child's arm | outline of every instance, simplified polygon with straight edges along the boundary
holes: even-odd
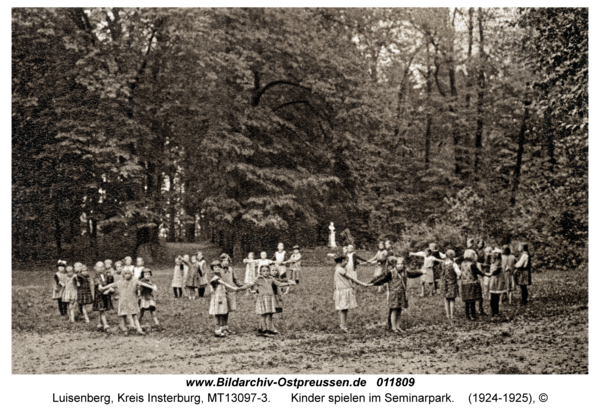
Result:
[[[225,286],[229,288],[234,291],[240,289],[237,287],[232,286],[225,282],[220,278],[216,279],[218,280],[215,280],[216,282]]]
[[[415,252],[417,253],[411,252],[409,252],[409,256],[416,256],[423,257],[424,259],[425,255],[425,252],[421,251],[419,252]]]
[[[291,280],[285,281],[280,281],[276,279],[273,279],[273,284],[277,286],[278,287],[294,286],[296,285],[295,281]]]
[[[417,278],[423,275],[422,271],[416,270],[407,270],[406,273],[408,278]]]
[[[361,281],[352,277],[348,276],[346,272],[340,273],[340,274],[354,283],[367,287],[369,286],[368,284]]]
[[[453,265],[454,270],[457,275],[457,278],[460,278],[461,274],[461,271],[458,265],[454,262]]]
[[[245,284],[240,287],[236,288],[239,290],[245,290],[249,288],[252,288],[255,284],[255,282],[250,282]]]
[[[113,288],[117,287],[117,284],[113,282],[114,283],[108,284],[103,286],[99,284],[98,287],[101,291],[111,288]]]
[[[380,276],[373,280],[367,285],[371,286],[379,286],[384,284],[390,281],[391,279],[391,274],[389,271],[388,273],[380,275]]]
[[[144,282],[140,282],[138,281],[137,285],[140,286],[148,288],[154,290],[152,291],[157,291],[157,286],[152,284],[148,284]]]

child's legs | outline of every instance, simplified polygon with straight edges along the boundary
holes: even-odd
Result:
[[[397,322],[397,318],[398,310],[396,309],[392,309],[390,310],[390,314],[391,326],[392,330],[396,330],[398,329]]]
[[[475,302],[473,301],[470,302],[470,306],[471,314],[472,318],[476,319],[477,317],[475,306]],[[480,303],[479,301],[480,305],[481,305],[481,300]]]
[[[226,314],[222,316],[223,324],[223,326],[228,326],[228,322],[229,314]]]
[[[133,314],[132,317],[136,330],[140,331],[142,330],[141,327],[138,316],[138,314]]]
[[[70,302],[68,304],[68,312],[69,318],[71,322],[74,322],[74,318],[75,312],[74,303]]]
[[[449,307],[450,319],[454,318],[453,317],[454,311],[454,306],[455,300],[453,299],[449,299],[447,300]]]
[[[151,315],[156,326],[157,324],[158,326],[159,322],[158,319],[156,315],[156,311],[151,311]]]
[[[273,331],[274,331],[273,316],[273,314],[269,313],[270,314],[266,314],[265,322],[266,330]]]
[[[84,305],[82,305],[81,308],[81,310],[84,316],[86,322],[89,323],[89,319],[86,306]]]
[[[175,298],[178,298],[177,287],[173,287],[173,293]]]
[[[341,328],[346,328],[347,326],[347,316],[348,310],[341,310],[340,313],[340,325],[343,327]]]
[[[100,320],[102,323],[104,327],[108,327],[108,324],[106,314],[104,311],[101,311]]]
[[[445,307],[446,315],[449,319],[450,316],[450,299],[448,299],[446,298],[444,303]]]
[[[259,321],[259,331],[263,331],[267,329],[266,326],[266,319],[267,314],[262,314]]]
[[[127,330],[126,326],[125,321],[127,317],[128,316],[122,315],[124,316],[119,316],[119,328],[123,331],[127,331]]]
[[[200,297],[204,297],[205,289],[205,287],[199,287],[198,290],[198,296]]]
[[[128,315],[126,316],[128,324],[130,327],[134,327],[135,329],[135,325],[131,315]]]
[[[145,310],[146,309],[142,308],[140,310],[139,319],[140,324],[142,320],[145,312]]]

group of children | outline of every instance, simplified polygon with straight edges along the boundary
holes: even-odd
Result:
[[[77,308],[88,324],[90,321],[87,308],[91,303],[93,312],[98,312],[98,328],[108,332],[110,327],[106,316],[108,312],[114,309],[113,300],[118,301],[116,305],[121,331],[127,332],[126,322],[140,334],[144,334],[140,324],[141,319],[146,311],[150,312],[155,325],[159,325],[156,313],[156,302],[154,296],[157,287],[150,281],[151,270],[145,267],[143,259],[139,256],[134,267],[131,257],[127,257],[122,261],[116,261],[114,269],[112,260],[98,261],[94,267],[94,275],[90,276],[87,266],[79,262],[69,265],[63,260],[59,260],[57,264],[57,271],[54,276],[53,299],[57,300],[60,314],[68,317],[71,322],[75,322]]]
[[[519,246],[520,257],[518,261],[506,244],[502,249],[485,247],[485,243],[481,240],[476,251],[473,240],[468,240],[464,256],[457,258],[453,249],[441,254],[433,243],[423,251],[397,257],[390,241],[380,242],[375,257],[366,260],[356,255],[352,245],[344,246],[342,254],[331,254],[336,264],[334,275],[334,303],[340,317],[340,327],[344,332],[348,332],[347,315],[349,310],[358,307],[353,285],[378,286],[387,293],[388,327],[392,332],[400,332],[399,321],[402,309],[408,308],[407,285],[409,278],[421,278],[421,296],[425,296],[425,289],[440,292],[444,296],[446,315],[451,321],[454,317],[454,302],[458,295],[464,301],[467,320],[477,320],[475,303],[479,303],[479,315],[486,315],[483,308],[484,298],[489,299],[492,315],[497,317],[503,296],[507,296],[510,305],[517,284],[521,289],[521,304],[527,304],[527,286],[531,284],[531,260],[526,243]],[[230,256],[224,253],[209,265],[201,252],[193,256],[178,256],[175,261],[172,285],[175,298],[183,298],[183,291],[189,300],[205,296],[206,289],[211,292],[209,312],[216,319],[215,336],[224,337],[231,333],[228,324],[229,314],[237,309],[236,292],[243,290],[256,295],[255,313],[259,315],[258,336],[278,335],[272,316],[283,311],[283,296],[300,283],[301,257],[298,245],[293,247],[293,253],[288,256],[281,242],[271,260],[264,251],[257,260],[251,252],[243,262],[247,265],[244,280],[235,277]],[[95,274],[91,279],[86,266],[78,263],[68,267],[65,261],[58,261],[53,298],[58,300],[60,313],[73,321],[77,305],[88,323],[86,305],[93,304],[92,310],[99,313],[99,329],[109,330],[106,313],[113,309],[112,299],[118,300],[118,313],[121,330],[126,331],[125,321],[143,335],[140,323],[145,311],[150,311],[154,321],[158,325],[154,295],[157,287],[150,281],[151,271],[144,267],[144,259],[138,258],[135,266],[131,265],[131,257],[126,257],[123,262],[117,261],[113,270],[111,261],[98,262],[94,268]],[[373,280],[366,283],[357,279],[357,267],[362,264],[376,264]],[[423,266],[418,270],[409,270],[406,259],[411,256],[424,257]]]
[[[489,299],[492,317],[500,316],[500,305],[505,295],[512,305],[512,294],[518,284],[521,290],[521,304],[526,305],[528,301],[528,287],[531,283],[531,258],[527,244],[523,243],[519,247],[520,256],[518,260],[512,254],[509,245],[498,248],[485,247],[484,241],[480,241],[476,252],[474,240],[469,239],[463,257],[457,258],[453,250],[447,250],[445,254],[438,251],[435,243],[431,243],[428,248],[420,252],[409,252],[407,257],[397,257],[390,241],[379,242],[377,255],[368,261],[356,256],[352,245],[345,247],[342,254],[334,258],[337,264],[334,276],[335,289],[334,296],[336,308],[340,313],[340,329],[347,331],[347,311],[357,306],[352,284],[367,286],[387,286],[388,318],[388,329],[399,333],[398,321],[402,308],[409,308],[406,294],[408,278],[421,278],[421,296],[425,296],[425,288],[429,288],[431,296],[437,289],[444,296],[446,316],[452,321],[454,317],[454,301],[459,295],[465,304],[466,319],[477,320],[476,303],[479,303],[479,315],[486,315],[483,306],[484,299]],[[372,281],[365,283],[356,279],[356,266],[369,263],[377,265]],[[423,266],[418,270],[408,270],[405,261],[410,256],[424,257]]]

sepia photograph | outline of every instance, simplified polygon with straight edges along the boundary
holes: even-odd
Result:
[[[435,8],[151,8],[147,7],[31,8],[11,8],[11,218],[11,375],[298,375],[342,376],[379,375],[589,375],[588,250],[588,8],[439,7]]]

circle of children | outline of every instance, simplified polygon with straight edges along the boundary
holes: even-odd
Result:
[[[486,247],[484,241],[475,242],[469,239],[463,256],[456,258],[454,250],[438,251],[434,242],[422,252],[409,252],[405,257],[395,256],[391,240],[380,242],[375,256],[367,260],[356,255],[353,245],[344,246],[342,254],[329,254],[336,263],[334,275],[334,296],[335,308],[339,313],[341,330],[348,333],[347,316],[349,310],[357,307],[354,283],[365,287],[376,286],[387,292],[388,330],[400,333],[399,322],[402,309],[408,308],[407,283],[409,278],[421,278],[421,297],[436,292],[444,297],[446,317],[453,321],[455,299],[459,296],[465,304],[466,319],[474,321],[480,315],[485,316],[484,299],[490,299],[491,315],[497,318],[504,296],[512,306],[512,295],[518,285],[521,291],[521,305],[526,305],[528,300],[527,286],[531,284],[531,259],[527,243],[519,244],[519,259],[512,255],[509,245],[498,248]],[[201,252],[194,256],[185,255],[176,257],[171,287],[175,298],[194,299],[204,297],[207,290],[211,293],[209,314],[215,316],[216,323],[215,336],[222,337],[232,333],[228,325],[229,313],[236,311],[236,292],[242,290],[256,295],[256,314],[260,316],[258,336],[278,335],[273,323],[273,315],[283,311],[283,295],[288,294],[290,287],[299,285],[302,257],[296,244],[287,259],[284,246],[281,242],[271,260],[264,251],[257,260],[252,252],[243,261],[247,268],[243,282],[235,277],[230,256],[223,254],[209,265]],[[119,301],[116,305],[121,329],[127,335],[128,328],[134,328],[140,335],[145,334],[140,324],[145,312],[149,312],[158,327],[155,296],[158,287],[151,281],[152,271],[144,266],[143,258],[137,258],[135,267],[130,256],[122,261],[117,261],[113,269],[111,259],[94,265],[94,276],[90,278],[87,267],[79,262],[69,267],[65,261],[59,259],[52,299],[58,300],[59,311],[74,323],[76,308],[90,322],[86,306],[92,303],[92,310],[98,313],[98,329],[110,332],[106,313],[114,308],[112,301]],[[357,267],[363,264],[376,265],[373,279],[366,283],[357,279]],[[420,270],[409,270],[405,264],[407,256],[421,257],[425,260]]]

